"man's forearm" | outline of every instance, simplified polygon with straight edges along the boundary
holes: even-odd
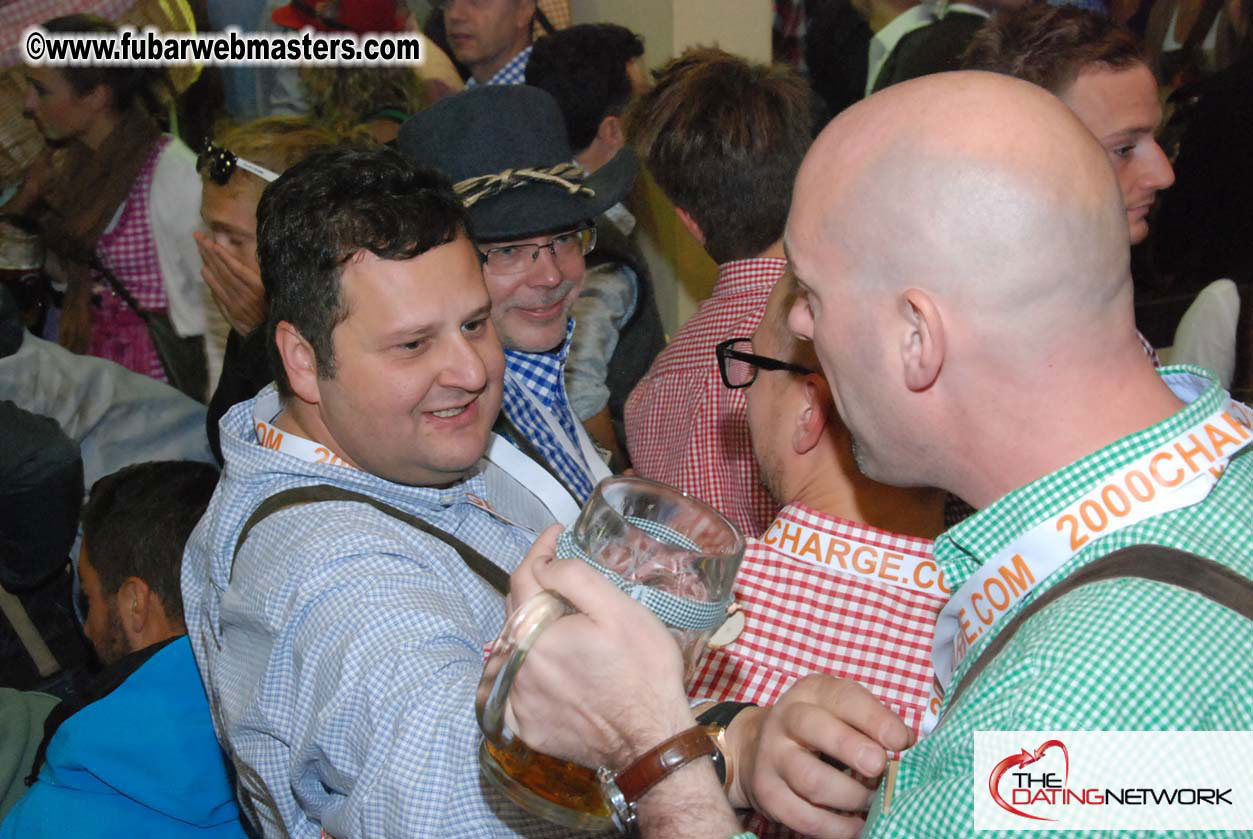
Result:
[[[637,804],[641,833],[645,839],[667,839],[671,837],[684,837],[688,839],[727,839],[743,830],[724,794],[711,761],[703,757],[675,771],[642,796]]]

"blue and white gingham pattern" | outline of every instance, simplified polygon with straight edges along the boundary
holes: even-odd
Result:
[[[243,808],[256,814],[264,835],[317,839],[323,828],[333,837],[457,837],[561,835],[558,828],[524,814],[479,779],[475,692],[483,666],[482,649],[496,637],[504,617],[503,600],[445,544],[363,504],[334,501],[283,509],[256,526],[231,568],[234,544],[245,520],[265,497],[294,486],[329,483],[368,494],[426,520],[464,540],[507,571],[519,562],[535,535],[475,506],[474,495],[526,527],[541,524],[519,517],[511,498],[494,496],[495,466],[445,489],[408,488],[356,470],[307,462],[257,445],[250,401],[234,407],[221,422],[226,469],[209,508],[187,545],[181,576],[188,632],[206,686],[218,736],[240,769]]]
[[[565,341],[557,351],[546,353],[530,353],[513,350],[505,350],[506,369],[502,410],[509,419],[543,455],[582,504],[586,502],[596,484],[584,459],[576,430],[576,421],[564,386],[564,369],[575,325],[572,319],[568,322]],[[523,393],[523,387],[535,396],[556,416],[561,428],[569,438],[565,441],[558,440],[549,424]]]
[[[506,64],[485,83],[489,85],[499,85],[524,84],[527,65],[533,48],[528,46]],[[475,87],[480,84],[471,76],[466,82],[466,89]]]
[[[686,597],[625,578],[591,558],[575,540],[572,529],[568,528],[558,536],[556,551],[557,558],[576,558],[581,559],[609,580],[620,590],[643,605],[668,627],[681,630],[704,631],[716,629],[724,621],[733,598],[729,595],[721,601],[702,601]],[[627,516],[626,520],[659,542],[693,552],[699,552],[700,548],[683,534],[664,525],[648,520]]]

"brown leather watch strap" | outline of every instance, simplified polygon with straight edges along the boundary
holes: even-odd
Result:
[[[640,757],[625,769],[615,775],[615,783],[628,804],[634,804],[653,786],[667,776],[693,760],[715,753],[715,745],[705,726],[696,725],[664,741]]]

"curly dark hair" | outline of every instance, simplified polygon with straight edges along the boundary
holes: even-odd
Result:
[[[333,330],[348,314],[341,296],[340,280],[344,264],[363,249],[385,260],[408,260],[470,232],[470,217],[445,177],[431,170],[420,169],[389,148],[339,147],[316,152],[290,168],[264,191],[258,207],[258,260],[269,303],[267,338],[272,370],[281,395],[293,394],[274,339],[279,322],[290,322],[313,348],[319,377],[334,377]]]

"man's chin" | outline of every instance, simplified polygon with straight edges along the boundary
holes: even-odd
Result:
[[[560,346],[565,339],[568,316],[563,312],[545,323],[523,322],[521,315],[515,315],[511,324],[505,329],[500,330],[502,343],[506,349],[523,352],[536,353],[548,352]]]

